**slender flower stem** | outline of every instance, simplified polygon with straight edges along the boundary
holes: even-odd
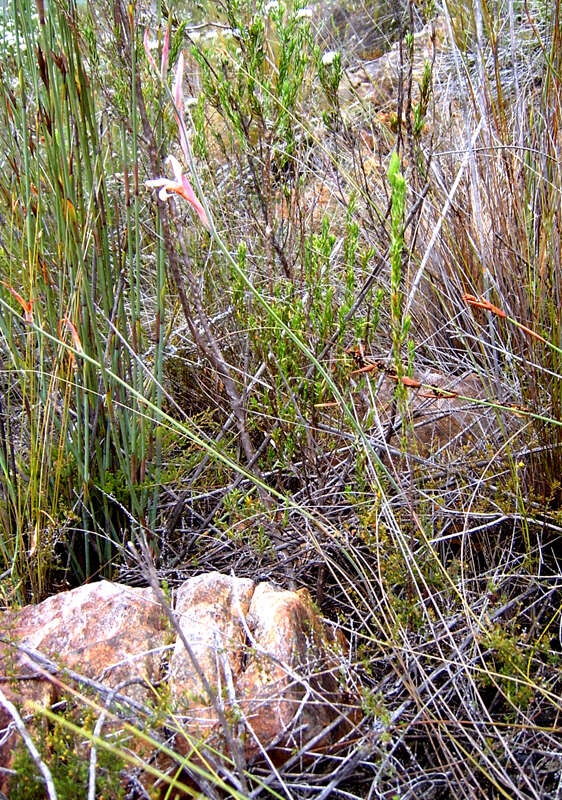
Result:
[[[497,316],[505,319],[515,327],[534,338],[542,342],[556,352],[562,355],[562,349],[558,347],[538,333],[509,316],[500,308],[484,298],[479,298],[470,294],[464,294],[462,299],[469,305],[473,307],[482,309],[491,312]]]

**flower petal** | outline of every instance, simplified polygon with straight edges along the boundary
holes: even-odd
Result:
[[[59,325],[64,324],[70,331],[74,346],[76,350],[80,353],[84,352],[82,344],[79,335],[75,326],[69,318],[65,316],[60,321]]]
[[[169,179],[165,178],[159,178],[155,179],[151,179],[144,182],[145,186],[152,188],[160,187],[165,185],[169,183]]]
[[[174,103],[179,114],[183,113],[183,83],[184,61],[183,51],[180,53],[176,69],[176,73],[173,88]]]
[[[181,194],[193,207],[196,211],[201,221],[206,228],[210,231],[210,224],[206,213],[202,205],[196,196],[188,180],[185,176],[182,176],[183,191]]]
[[[169,155],[166,160],[172,168],[173,173],[175,181],[180,185],[182,181],[182,174],[183,172],[182,167],[178,160],[172,155]]]
[[[180,141],[181,148],[184,155],[185,161],[186,163],[190,163],[190,156],[188,144],[186,139],[184,126],[180,124],[179,118],[176,115],[176,120],[178,124]]]
[[[165,31],[162,54],[161,61],[161,67],[160,72],[162,80],[164,80],[167,72],[168,66],[169,44],[170,25],[168,24]]]
[[[156,188],[161,187],[158,195],[161,201],[167,200],[171,192],[176,193],[185,199],[195,210],[204,226],[209,230],[211,229],[208,217],[203,206],[197,197],[188,179],[183,173],[181,164],[174,156],[170,155],[166,160],[171,167],[174,174],[175,180],[160,178],[145,181],[145,185],[151,188]]]
[[[145,51],[149,62],[152,68],[156,71],[157,69],[154,59],[151,52],[149,38],[149,28],[147,27],[145,31],[143,42]]]
[[[182,194],[188,202],[196,208],[201,208],[201,205],[198,200],[195,194],[191,185],[186,176],[182,176]]]

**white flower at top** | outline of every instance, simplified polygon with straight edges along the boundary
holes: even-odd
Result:
[[[270,0],[263,8],[263,12],[266,16],[267,15],[272,11],[278,11],[279,9],[279,2],[276,1],[278,0]]]
[[[296,19],[308,18],[312,18],[313,14],[312,8],[306,7],[299,10],[296,15]]]
[[[324,66],[328,66],[332,65],[339,51],[331,50],[324,53],[322,59],[322,63]]]

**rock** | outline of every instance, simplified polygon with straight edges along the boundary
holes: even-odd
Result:
[[[151,683],[159,679],[159,655],[147,652],[163,645],[166,628],[165,618],[150,589],[134,588],[104,580],[52,596],[38,605],[26,606],[15,614],[7,614],[2,620],[2,627],[11,626],[11,636],[21,644],[38,651],[51,658],[59,659],[69,668],[81,672],[88,677],[102,681],[110,688],[135,677]],[[146,690],[136,685],[127,688],[127,694],[140,700],[146,696]],[[19,667],[34,669],[33,661],[23,653],[18,658]]]
[[[182,632],[189,642],[200,666],[211,685],[219,687],[220,678],[225,669],[224,657],[228,659],[227,671],[237,675],[240,671],[246,639],[242,623],[248,612],[255,586],[251,579],[239,579],[216,572],[200,575],[185,582],[177,591],[175,609]],[[182,641],[178,638],[171,658],[170,671],[172,695],[175,700],[184,694],[204,695],[205,691],[185,650]]]
[[[494,409],[489,407],[487,390],[476,374],[470,373],[461,376],[449,375],[431,370],[419,370],[411,379],[403,378],[405,389],[405,413],[407,417],[406,436],[406,452],[423,458],[436,457],[448,462],[459,455],[462,447],[471,442],[485,448],[490,432],[497,423]],[[354,410],[363,426],[369,425],[369,434],[374,436],[377,444],[386,441],[395,446],[404,447],[401,442],[402,430],[400,410],[396,400],[397,379],[392,370],[384,370],[384,364],[373,365],[373,371],[352,379],[350,389]],[[388,439],[388,429],[392,422],[393,428]],[[369,375],[370,386],[365,380]]]
[[[155,685],[162,680],[169,705],[168,734],[176,719],[175,750],[181,756],[192,752],[192,741],[203,743],[229,756],[233,741],[243,743],[238,752],[246,763],[263,758],[265,753],[279,763],[311,741],[324,748],[337,738],[339,723],[345,721],[345,694],[338,682],[338,649],[341,643],[322,622],[306,591],[288,592],[270,585],[211,572],[188,580],[177,591],[175,611],[182,636],[176,636],[151,591],[103,581],[51,597],[39,605],[0,615],[0,681],[6,696],[24,710],[31,700],[49,707],[60,695],[59,680],[76,687],[75,673],[85,676],[101,694],[100,706],[107,700],[107,690],[115,687],[134,704],[145,704],[157,691]],[[0,767],[8,767],[17,736],[2,737],[11,719],[0,709]],[[15,647],[16,643],[49,659],[42,664],[57,673],[54,683],[30,656]],[[185,647],[185,641],[205,677],[204,682]],[[7,779],[0,769],[0,791],[6,791]],[[74,676],[57,669],[53,662],[73,670]],[[129,747],[146,756],[146,747],[137,748],[130,742]],[[164,680],[164,659],[172,651]],[[159,760],[160,768],[173,767]],[[173,648],[165,646],[176,638]],[[213,697],[206,691],[210,684]]]
[[[214,573],[190,580],[179,591],[177,608],[180,624],[200,664],[229,715],[238,719],[235,732],[244,742],[243,752],[245,760],[252,760],[266,752],[279,763],[287,759],[292,750],[317,737],[326,745],[334,738],[333,734],[321,735],[340,715],[339,707],[345,699],[329,666],[329,651],[335,643],[314,609],[307,590],[284,591],[264,582],[256,586],[252,583]],[[215,711],[210,705],[185,649],[178,640],[170,665],[172,694],[191,736],[206,736],[215,747],[224,737]],[[337,665],[332,655],[332,668]]]
[[[470,441],[487,441],[487,429],[496,419],[488,406],[481,404],[477,400],[486,400],[486,391],[476,375],[454,376],[427,370],[415,375],[413,382],[421,385],[406,386],[406,397],[408,420],[408,439],[410,452],[426,457],[440,453],[443,457],[448,458],[458,455],[459,448]],[[386,376],[377,398],[379,417],[383,425],[387,425],[391,420],[393,401],[397,383]],[[400,424],[395,435],[400,436]]]
[[[403,41],[402,46],[403,68],[400,63],[400,42],[395,42],[386,54],[358,65],[348,71],[340,87],[340,102],[344,107],[355,100],[370,103],[376,109],[383,109],[396,103],[400,73],[402,67],[405,85],[406,84],[408,72],[408,61],[407,44]],[[432,62],[435,49],[438,57],[433,67],[435,73],[440,67],[440,62],[443,58],[443,44],[445,37],[445,25],[441,17],[426,24],[421,30],[414,34],[413,43],[413,82],[412,86],[414,103],[418,102],[419,86],[422,80],[426,61]]]
[[[246,754],[249,758],[258,754],[263,742],[276,742],[275,755],[280,763],[286,758],[287,749],[301,749],[306,742],[316,739],[318,745],[325,746],[336,739],[335,732],[328,733],[329,726],[337,719],[345,699],[337,679],[338,662],[328,654],[345,646],[345,641],[326,630],[313,606],[311,597],[305,588],[296,592],[275,590],[269,583],[261,583],[255,589],[247,618],[253,646],[245,668],[239,679],[238,688],[245,719],[249,720],[255,735],[246,745]]]
[[[120,694],[138,703],[145,702],[149,696],[149,686],[160,680],[161,652],[169,635],[161,609],[154,599],[151,589],[133,588],[103,580],[55,595],[36,605],[27,606],[16,612],[0,614],[0,635],[5,639],[41,654],[51,662],[62,665],[87,678],[102,684],[110,690],[130,681],[129,685],[119,689]],[[0,643],[0,679],[14,676],[14,680],[0,683],[8,699],[27,710],[31,701],[47,708],[61,696],[60,687],[38,671],[46,665],[37,662],[24,652]],[[0,767],[8,765],[17,736],[14,732],[5,741],[2,732],[11,720],[0,707]],[[0,790],[5,790],[7,781],[0,770]],[[56,673],[58,681],[69,682],[63,671]]]
[[[175,609],[183,635],[189,644],[199,666],[220,702],[231,700],[233,677],[238,675],[242,669],[246,640],[243,623],[248,612],[255,585],[250,579],[239,579],[221,574],[217,572],[200,575],[185,582],[177,592]],[[209,739],[220,733],[220,724],[215,710],[181,638],[178,636],[170,663],[170,691],[174,706],[189,734],[199,738]],[[179,737],[179,748],[183,753],[185,741]]]

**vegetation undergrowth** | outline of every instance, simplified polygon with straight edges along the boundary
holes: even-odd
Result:
[[[160,578],[172,585],[211,568],[311,589],[324,615],[338,622],[352,649],[342,679],[359,710],[355,727],[331,752],[301,753],[280,770],[256,766],[236,784],[223,773],[188,772],[195,792],[230,791],[237,796],[385,798],[460,797],[556,798],[559,784],[562,607],[559,550],[562,527],[560,253],[560,33],[558,0],[395,3],[391,14],[367,0],[358,8],[288,0],[150,4],[114,0],[78,5],[10,0],[0,24],[2,149],[0,235],[0,573],[3,605],[23,604],[102,576],[137,585],[146,579],[126,544],[146,542]],[[46,734],[41,756],[56,768],[65,740],[63,716]],[[167,707],[128,726],[130,736],[171,724]],[[179,786],[182,758],[170,756]]]

